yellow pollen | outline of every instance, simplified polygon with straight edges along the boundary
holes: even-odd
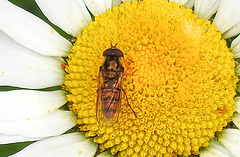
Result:
[[[82,152],[83,151],[79,151],[78,154],[81,154]]]
[[[54,29],[52,27],[51,29],[51,33],[53,34],[54,33]]]
[[[94,142],[99,143],[102,151],[110,148],[112,154],[117,154],[118,157],[125,156],[137,157],[148,156],[175,156],[179,155],[186,156],[193,154],[197,155],[200,147],[208,145],[208,141],[213,138],[216,131],[221,131],[227,124],[235,111],[234,100],[236,85],[239,79],[235,76],[233,56],[226,45],[226,41],[222,39],[220,32],[216,32],[216,26],[208,21],[198,18],[192,11],[174,3],[163,0],[145,0],[140,3],[136,1],[132,2],[126,2],[98,16],[84,28],[81,34],[79,34],[68,58],[66,67],[65,88],[69,93],[66,98],[72,103],[69,109],[78,114],[79,129],[86,132],[86,137],[94,137]],[[99,68],[104,62],[103,52],[110,47],[110,43],[117,43],[117,48],[123,52],[124,58],[121,62],[124,68],[123,88],[126,92],[130,104],[137,116],[135,117],[133,112],[127,104],[125,93],[122,93],[120,114],[116,123],[111,126],[103,126],[98,124],[96,118],[96,104],[98,85],[98,76]]]

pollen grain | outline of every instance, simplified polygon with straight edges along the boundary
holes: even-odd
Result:
[[[192,11],[174,3],[163,0],[145,0],[140,3],[136,1],[132,2],[126,2],[98,16],[79,34],[70,54],[66,66],[65,87],[70,93],[67,97],[68,101],[72,102],[71,109],[78,114],[77,122],[81,131],[86,131],[86,137],[94,137],[94,141],[99,144],[102,151],[111,148],[111,153],[119,156],[171,156],[197,154],[200,147],[208,145],[208,141],[213,138],[216,131],[221,131],[228,123],[235,110],[234,103],[235,90],[238,79],[235,75],[234,68],[233,54],[230,53],[225,41],[221,37],[221,32],[216,32],[216,26],[208,21],[198,18]],[[96,103],[98,83],[98,71],[103,62],[103,51],[110,47],[110,43],[117,43],[117,47],[125,54],[122,63],[125,69],[123,88],[126,92],[130,104],[137,116],[137,118],[127,104],[125,95],[123,93],[120,114],[117,122],[112,126],[100,126],[96,119]]]

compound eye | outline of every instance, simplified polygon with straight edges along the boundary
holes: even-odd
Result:
[[[122,51],[116,48],[116,47],[112,47],[104,51],[103,56],[110,56],[123,57],[123,55]]]

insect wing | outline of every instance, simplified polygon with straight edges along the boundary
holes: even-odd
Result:
[[[121,103],[121,96],[122,88],[123,74],[124,73],[120,72],[120,77],[110,80],[105,80],[103,76],[103,73],[100,69],[99,76],[98,94],[97,101],[97,105],[96,112],[97,120],[100,125],[113,125],[117,120],[119,115]]]

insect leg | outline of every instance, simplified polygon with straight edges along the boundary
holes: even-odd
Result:
[[[130,108],[134,114],[137,119],[137,115],[136,114],[130,105],[128,101],[128,98],[126,93],[124,89],[121,90],[124,92],[124,93],[126,97],[127,103],[127,104]]]
[[[102,93],[101,88],[101,83],[100,85],[101,77],[101,72],[102,74],[101,68],[102,66],[99,67],[98,82],[97,96],[96,109],[96,118],[99,124],[100,124],[100,122],[99,115],[97,114],[99,114],[98,111],[101,110],[101,104],[102,106],[101,99],[101,91]]]

